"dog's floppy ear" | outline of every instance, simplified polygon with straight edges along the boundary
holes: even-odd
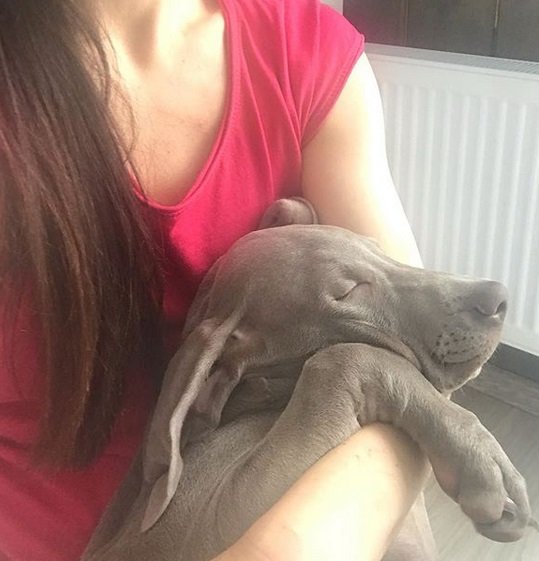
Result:
[[[183,467],[180,448],[183,429],[188,412],[199,395],[213,367],[223,352],[228,338],[234,332],[239,320],[239,313],[235,313],[222,322],[214,318],[205,319],[189,334],[171,361],[165,375],[157,404],[151,421],[142,452],[144,487],[151,487],[150,493],[142,524],[142,531],[145,531],[155,524],[167,507],[176,491]]]
[[[315,210],[311,203],[305,199],[300,197],[295,197],[287,199],[280,199],[274,202],[267,210],[264,214],[259,225],[258,230],[274,227],[296,224],[318,224],[318,218]]]

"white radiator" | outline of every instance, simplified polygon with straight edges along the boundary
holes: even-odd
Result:
[[[388,152],[393,174],[427,268],[496,279],[506,284],[511,292],[503,342],[539,356],[539,64],[403,48],[370,45],[368,54],[381,88],[385,112]]]

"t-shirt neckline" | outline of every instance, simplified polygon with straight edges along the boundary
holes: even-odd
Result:
[[[164,213],[178,213],[188,204],[190,200],[204,185],[206,178],[216,165],[222,152],[222,147],[228,136],[236,105],[236,93],[237,57],[235,20],[233,12],[233,2],[229,3],[228,0],[217,0],[224,16],[224,33],[226,74],[227,78],[225,108],[221,120],[218,131],[207,159],[198,173],[193,183],[186,192],[184,196],[178,203],[170,205],[160,203],[144,194],[143,189],[133,180],[136,186],[135,190],[140,199],[149,207]]]

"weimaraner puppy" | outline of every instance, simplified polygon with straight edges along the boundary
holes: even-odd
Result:
[[[471,413],[451,402],[447,396],[477,374],[498,343],[506,308],[506,290],[497,282],[476,280],[408,267],[387,258],[373,241],[337,227],[317,225],[313,209],[302,199],[277,201],[264,216],[263,228],[242,238],[213,267],[201,285],[186,322],[183,343],[167,368],[160,395],[140,454],[88,546],[83,561],[207,561],[230,545],[258,518],[317,460],[367,423],[378,421],[392,423],[410,434],[427,454],[439,483],[457,501],[481,534],[498,541],[519,540],[527,526],[532,524],[525,483],[496,440]],[[430,561],[436,557],[423,505],[420,500],[384,559],[388,561]]]

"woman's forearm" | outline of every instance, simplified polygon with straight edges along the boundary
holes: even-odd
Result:
[[[388,425],[374,424],[359,431],[344,443],[327,454],[305,473],[273,507],[252,526],[238,542],[213,561],[314,561],[332,559],[343,561],[380,561],[400,523],[413,503],[425,480],[428,463],[416,445],[407,435]]]

